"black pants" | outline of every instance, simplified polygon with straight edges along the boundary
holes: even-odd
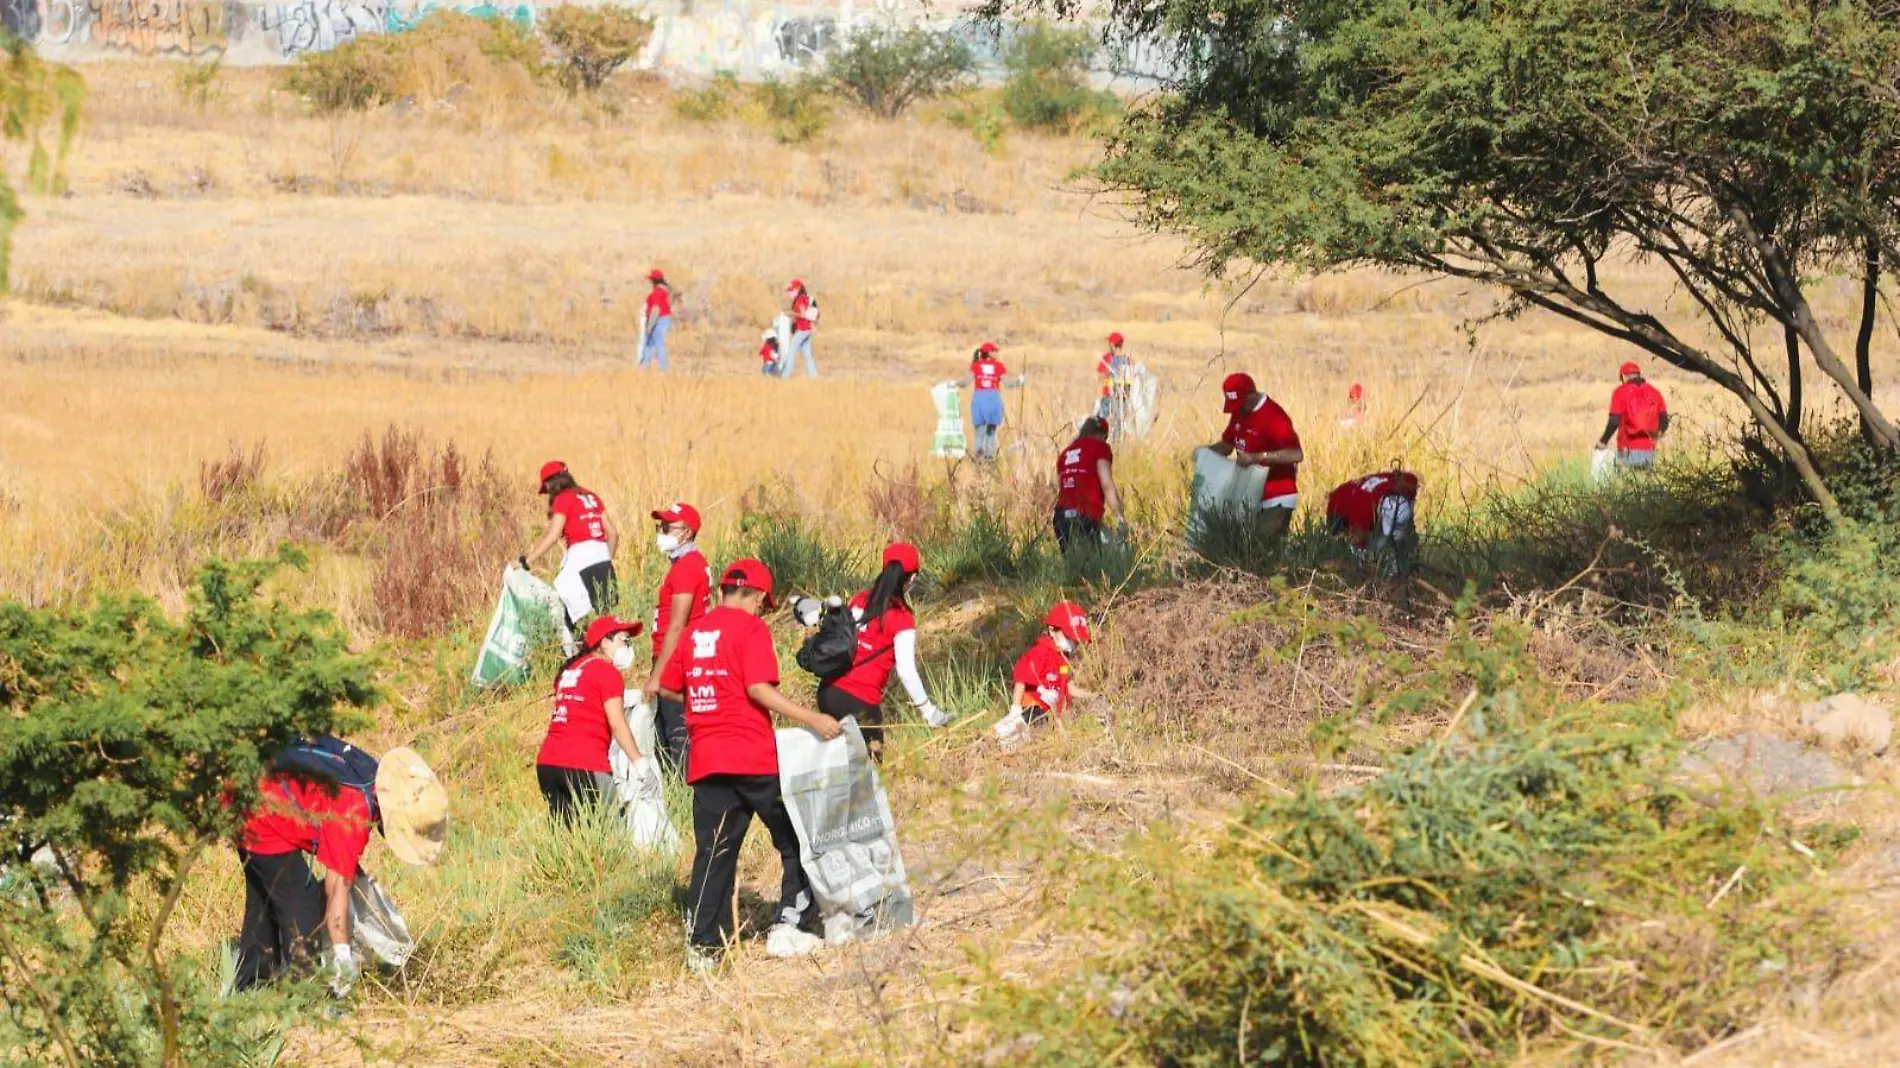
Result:
[[[323,936],[325,905],[324,893],[301,852],[262,856],[239,849],[246,894],[235,975],[235,988],[241,991],[267,983],[287,973],[307,971],[327,941]]]
[[[882,705],[869,703],[839,689],[830,682],[822,683],[817,692],[817,709],[839,721],[848,716],[855,717],[872,758],[881,760],[884,737],[884,719]]]
[[[1057,541],[1062,552],[1066,553],[1077,547],[1100,548],[1102,544],[1102,526],[1098,520],[1091,518],[1076,510],[1057,507],[1054,511],[1052,523]]]
[[[783,865],[777,921],[808,927],[817,920],[810,887],[800,861],[800,848],[775,775],[744,775],[714,774],[692,783],[695,849],[687,902],[691,944],[718,951],[734,937],[736,880],[740,849],[754,815],[764,824]]]
[[[562,821],[571,820],[579,807],[605,804],[614,797],[612,776],[606,773],[537,764],[536,769],[538,784],[553,816]]]
[[[671,767],[682,777],[686,772],[689,749],[689,739],[686,724],[684,703],[655,695],[655,736],[656,746],[663,763]]]
[[[599,616],[612,610],[617,605],[617,580],[611,561],[604,561],[581,569],[578,575],[588,592],[593,616]],[[578,627],[580,620],[569,617],[568,622],[570,628]]]

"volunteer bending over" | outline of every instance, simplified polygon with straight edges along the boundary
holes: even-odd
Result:
[[[791,701],[778,691],[779,669],[771,631],[760,616],[774,606],[772,575],[761,561],[743,558],[729,566],[720,579],[720,603],[691,625],[663,672],[660,687],[670,697],[685,700],[690,741],[686,779],[692,789],[695,850],[688,893],[689,967],[701,972],[713,968],[734,937],[734,899],[741,846],[755,816],[765,825],[782,867],[778,923],[797,929],[817,922],[810,886],[800,861],[800,846],[781,793],[773,712],[829,741],[842,733],[837,720]]]
[[[690,504],[676,502],[650,514],[656,525],[655,546],[672,561],[658,591],[652,635],[653,662],[643,690],[654,699],[657,749],[670,767],[683,774],[687,763],[688,736],[683,703],[659,694],[662,670],[674,654],[688,625],[705,615],[710,605],[711,567],[695,543],[702,522],[699,512]]]
[[[1058,493],[1052,523],[1059,547],[1066,554],[1077,548],[1098,548],[1102,545],[1105,515],[1112,513],[1118,526],[1125,531],[1126,521],[1112,471],[1114,451],[1108,442],[1109,426],[1101,416],[1094,416],[1084,420],[1076,439],[1059,454],[1057,468]]]
[[[859,625],[857,653],[847,674],[822,682],[817,692],[818,710],[834,718],[855,717],[872,756],[881,760],[884,737],[883,695],[892,674],[897,674],[912,706],[931,727],[943,727],[948,719],[929,698],[916,664],[916,620],[906,596],[911,581],[921,567],[918,551],[910,543],[896,542],[887,547],[882,558],[882,569],[871,587],[854,595],[848,603]]]
[[[540,473],[540,494],[549,498],[547,525],[541,538],[517,563],[528,570],[558,542],[566,543],[561,565],[553,584],[564,606],[570,628],[578,626],[581,620],[611,607],[616,595],[616,581],[612,561],[614,546],[619,536],[597,495],[579,486],[565,464],[557,459],[542,466]]]
[[[1076,602],[1062,601],[1053,605],[1043,620],[1044,632],[1017,661],[1012,672],[1013,689],[1012,707],[1020,711],[1025,722],[1032,725],[1051,718],[1058,719],[1066,715],[1072,698],[1092,698],[1094,694],[1074,684],[1072,658],[1082,645],[1093,640],[1086,612]]]
[[[641,624],[608,615],[592,621],[586,632],[581,651],[561,667],[549,726],[536,760],[536,777],[551,814],[558,819],[571,819],[577,807],[604,803],[615,795],[609,743],[618,743],[631,760],[642,757],[624,714],[624,672],[635,662],[631,639],[641,632]]]
[[[1220,440],[1209,447],[1214,453],[1230,457],[1242,468],[1261,464],[1267,467],[1256,527],[1263,538],[1275,541],[1286,533],[1298,500],[1297,469],[1304,459],[1300,439],[1286,411],[1263,391],[1259,390],[1250,375],[1235,372],[1223,379],[1223,410],[1230,418]]]

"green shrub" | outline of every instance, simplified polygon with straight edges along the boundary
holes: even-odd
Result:
[[[952,34],[923,27],[897,28],[871,24],[853,31],[843,48],[832,54],[825,64],[824,79],[871,114],[893,120],[916,102],[953,92],[970,84],[975,70],[975,57],[968,46]]]
[[[363,36],[325,52],[307,52],[279,75],[282,87],[307,99],[319,114],[364,110],[408,96],[429,99],[443,98],[457,88],[494,98],[517,96],[532,89],[545,73],[543,42],[531,28],[501,16],[486,18],[445,10],[431,12],[407,32]]]
[[[817,139],[828,127],[832,117],[830,100],[824,80],[811,76],[800,76],[788,81],[771,77],[751,88],[752,103],[761,111],[761,121],[780,144],[805,144]]]
[[[84,79],[70,66],[44,63],[28,43],[0,30],[0,141],[23,141],[28,147],[27,188],[42,195],[64,189],[64,163],[78,128],[85,92]],[[8,287],[12,232],[24,215],[7,168],[0,167],[0,294]],[[48,154],[45,141],[47,129],[56,125],[58,131],[55,150]]]
[[[947,112],[945,118],[948,123],[968,131],[988,155],[997,156],[1001,154],[1008,126],[1009,116],[995,99],[989,99],[979,102],[971,102]]]
[[[206,108],[216,88],[224,57],[220,54],[201,61],[191,61],[178,64],[173,71],[173,88],[180,101],[201,111]]]
[[[1111,94],[1090,89],[1088,82],[1089,65],[1096,52],[1096,42],[1087,30],[1058,28],[1044,23],[1034,23],[1006,41],[1002,55],[1005,79],[1001,94],[1001,106],[1015,124],[1022,127],[1068,133],[1085,120],[1113,112],[1118,105]]]
[[[679,91],[673,98],[671,106],[675,115],[686,121],[711,124],[726,121],[736,114],[742,94],[742,89],[735,75],[728,71],[720,71],[707,86]]]
[[[653,20],[629,8],[613,5],[590,7],[563,5],[548,9],[541,20],[541,30],[555,51],[561,82],[570,89],[597,91],[617,69],[636,58],[650,39],[654,26]]]
[[[280,75],[280,83],[284,89],[306,99],[319,114],[364,110],[394,100],[402,93],[403,73],[400,57],[387,44],[393,38],[369,37],[356,40],[327,51],[304,53]]]
[[[745,513],[740,522],[740,539],[744,554],[758,558],[772,571],[778,599],[783,602],[792,594],[825,595],[846,595],[862,587],[874,570],[861,551],[834,544],[801,521],[790,508]]]

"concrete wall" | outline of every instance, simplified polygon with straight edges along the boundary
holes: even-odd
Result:
[[[47,57],[75,62],[117,56],[200,58],[222,55],[233,65],[282,64],[306,52],[327,50],[363,35],[404,32],[432,10],[449,9],[532,24],[541,6],[538,0],[27,0],[0,0],[0,25],[36,44]],[[872,21],[935,24],[966,36],[987,68],[993,69],[999,45],[994,35],[961,15],[923,7],[912,0],[665,0],[644,4],[630,0],[656,17],[656,30],[640,66],[671,73],[707,75],[724,70],[748,79],[790,72],[821,61],[857,25]],[[1161,65],[1152,49],[1117,47],[1102,55],[1096,73],[1101,80],[1150,81]]]

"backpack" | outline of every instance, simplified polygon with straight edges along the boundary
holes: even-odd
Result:
[[[795,659],[798,666],[822,680],[829,681],[846,675],[857,662],[859,629],[850,605],[825,606],[816,628],[797,651]]]
[[[1660,429],[1663,404],[1659,393],[1646,385],[1632,391],[1626,404],[1624,424],[1632,436],[1653,438]]]
[[[372,824],[381,827],[380,810],[375,790],[379,760],[368,752],[331,735],[319,735],[313,738],[293,741],[277,754],[271,763],[272,771],[331,783],[361,792],[367,803]]]

